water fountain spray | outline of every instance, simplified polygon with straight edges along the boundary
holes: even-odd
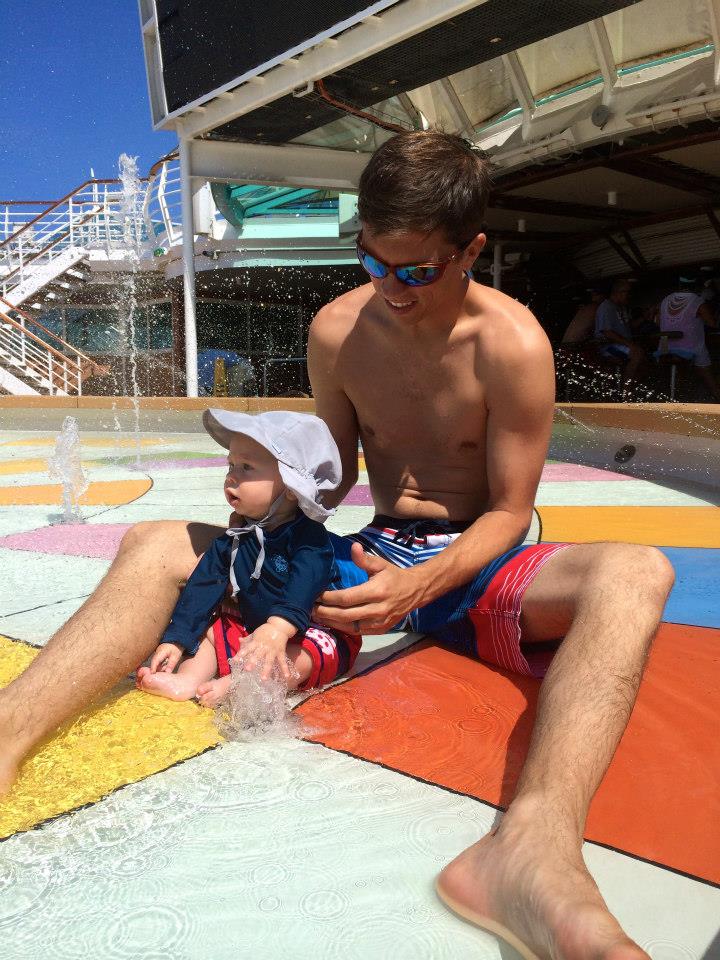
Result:
[[[134,432],[136,440],[135,468],[140,468],[141,462],[139,397],[137,370],[138,349],[135,322],[137,303],[137,281],[143,237],[143,220],[142,216],[143,190],[137,166],[137,158],[123,153],[119,159],[119,170],[122,187],[122,199],[120,211],[123,237],[122,244],[124,253],[129,256],[131,270],[123,280],[118,308],[120,314],[121,344],[124,356],[127,351],[129,358],[134,417]]]
[[[60,433],[57,438],[54,455],[48,460],[49,474],[62,482],[63,513],[58,520],[62,523],[76,523],[83,522],[80,509],[79,499],[89,486],[89,482],[82,468],[78,422],[75,417],[69,416],[64,419]]]

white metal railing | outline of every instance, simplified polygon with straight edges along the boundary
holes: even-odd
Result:
[[[2,296],[7,297],[12,288],[25,280],[29,272],[45,272],[52,280],[52,262],[60,254],[71,249],[104,249],[108,254],[128,246],[125,200],[120,180],[90,179],[57,201],[0,202],[0,278]],[[169,154],[154,165],[148,178],[139,181],[144,194],[138,198],[142,212],[142,225],[132,242],[142,250],[153,251],[159,246],[168,248],[182,242],[180,165],[176,154]]]
[[[181,183],[180,164],[176,153],[171,153],[156,163],[150,170],[143,208],[143,217],[147,234],[147,241],[155,250],[159,247],[169,248],[182,242]]]
[[[70,287],[61,280],[64,273],[69,281],[73,275],[72,267],[94,250],[103,250],[109,255],[126,250],[131,244],[135,252],[150,255],[159,247],[168,248],[182,241],[179,161],[176,154],[170,154],[156,163],[147,178],[140,181],[140,192],[134,201],[129,235],[129,214],[121,180],[90,179],[57,201],[7,201],[0,206],[0,364],[20,372],[27,380],[52,393],[81,394],[83,373],[103,370],[89,358],[54,334],[16,306],[34,290],[38,290],[54,281]],[[38,332],[29,331],[28,325],[34,325]]]
[[[33,319],[23,315],[19,321],[0,311],[0,359],[7,368],[14,371],[52,395],[82,395],[83,359],[89,359],[68,345],[71,355],[66,355],[55,349],[27,329],[26,322]]]
[[[44,210],[55,204],[54,200],[31,200],[27,201],[0,201],[0,242],[5,240],[42,214]]]
[[[18,228],[0,243],[0,274],[2,278],[3,296],[7,296],[14,287],[25,280],[29,270],[46,272],[49,280],[52,276],[51,262],[60,254],[72,248],[86,249],[92,246],[104,245],[109,248],[123,239],[123,226],[119,215],[123,200],[120,181],[106,181],[90,180],[54,203],[34,218]]]

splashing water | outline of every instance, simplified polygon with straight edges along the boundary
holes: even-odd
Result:
[[[75,417],[69,416],[64,419],[60,433],[57,438],[54,455],[48,460],[49,471],[52,477],[62,482],[63,513],[58,520],[62,523],[83,523],[79,503],[79,499],[89,486],[89,482],[82,468],[78,422]]]
[[[130,261],[131,271],[124,277],[118,302],[118,310],[120,317],[120,347],[124,356],[128,354],[129,360],[134,416],[134,435],[136,439],[135,467],[140,469],[141,463],[139,387],[137,373],[138,346],[135,322],[137,307],[137,280],[143,236],[143,219],[142,210],[144,195],[137,164],[137,157],[131,157],[124,153],[119,157],[119,174],[122,186],[122,197],[120,209],[123,237],[123,248]]]
[[[278,671],[266,682],[261,679],[258,670],[245,671],[243,658],[237,657],[230,661],[232,681],[228,697],[216,710],[215,723],[222,736],[229,740],[245,741],[283,737],[301,737],[303,732],[301,721],[290,709],[287,698],[287,685]]]

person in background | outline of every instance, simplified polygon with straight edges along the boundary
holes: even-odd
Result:
[[[720,387],[712,372],[712,363],[705,339],[705,326],[716,327],[716,320],[711,305],[698,293],[699,285],[697,279],[691,276],[680,276],[678,285],[678,289],[664,298],[660,304],[658,315],[658,323],[661,333],[677,331],[682,333],[681,338],[669,341],[667,348],[668,353],[693,361],[693,368],[698,378],[705,386],[716,401],[720,402]]]
[[[624,371],[625,376],[628,380],[636,378],[639,370],[647,358],[646,350],[633,341],[633,336],[628,308],[631,286],[628,280],[618,280],[613,283],[609,297],[602,301],[598,307],[595,320],[595,336],[602,344],[601,356],[610,359],[627,359]]]
[[[561,340],[561,344],[577,344],[585,341],[593,337],[597,312],[600,305],[606,297],[600,287],[591,287],[588,291],[590,298],[589,302],[582,304],[577,310],[565,331]]]

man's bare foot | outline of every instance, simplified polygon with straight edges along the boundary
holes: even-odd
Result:
[[[149,693],[177,701],[185,701],[191,699],[196,695],[197,687],[197,681],[189,675],[180,673],[153,672],[147,667],[139,667],[136,676],[136,684],[139,689]]]
[[[627,937],[609,911],[585,866],[580,850],[562,836],[558,828],[547,830],[541,818],[534,823],[519,825],[509,812],[497,831],[465,850],[442,871],[437,880],[437,893],[454,911],[477,925],[501,936],[506,931],[513,935],[505,938],[526,957],[549,960],[648,960],[647,954]]]
[[[199,703],[204,707],[215,708],[227,695],[230,688],[232,676],[226,676],[208,681],[199,685],[197,689],[197,698]]]

